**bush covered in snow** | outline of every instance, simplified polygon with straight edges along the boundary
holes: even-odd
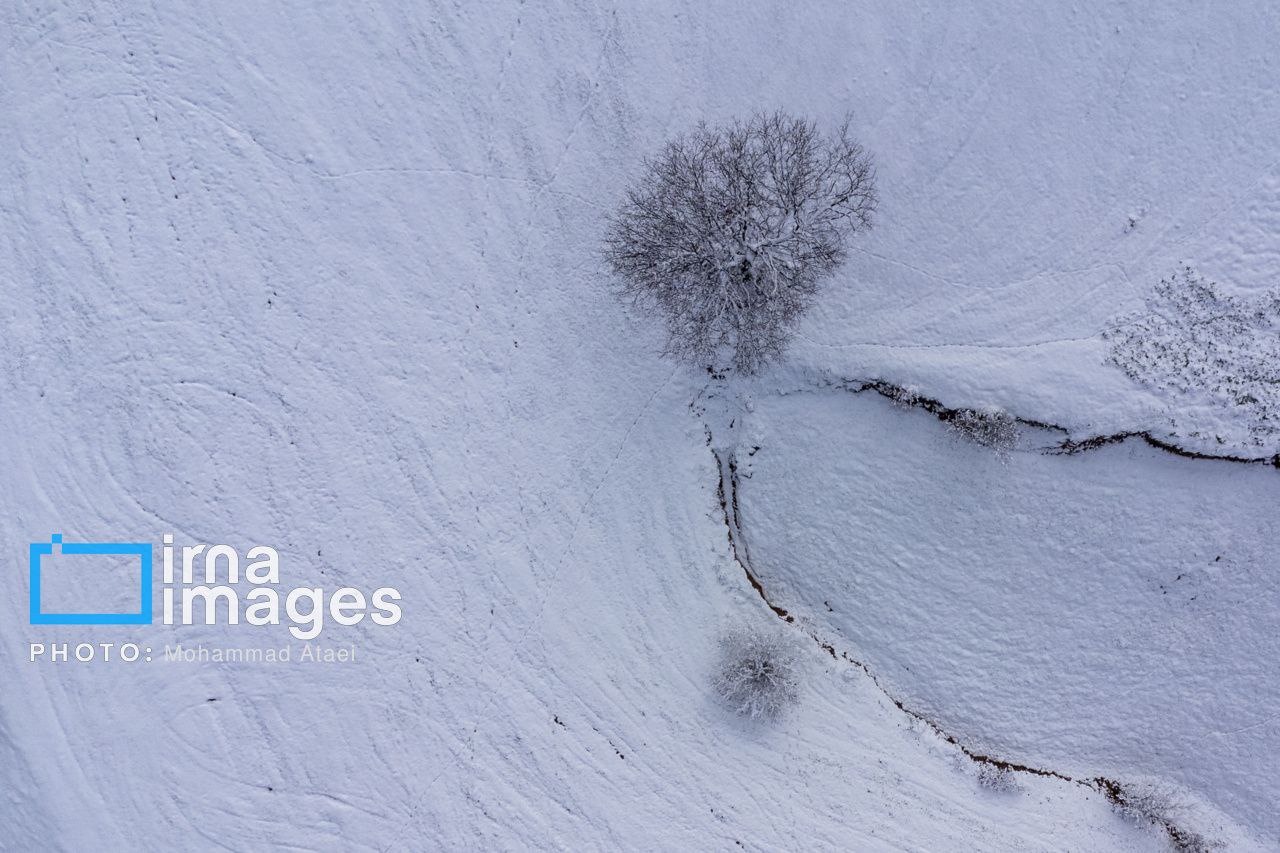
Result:
[[[882,392],[895,407],[906,409],[917,406],[921,398],[916,388],[906,386],[890,385]]]
[[[1005,767],[987,762],[980,762],[977,769],[976,778],[981,787],[1000,793],[1011,793],[1021,789],[1013,772]]]
[[[996,408],[967,408],[955,412],[947,421],[948,425],[953,433],[968,440],[993,450],[1002,458],[1007,458],[1016,446],[1019,435],[1018,421],[1007,412]]]
[[[621,280],[625,296],[662,316],[669,330],[665,353],[696,365],[752,373],[782,354],[795,323],[811,302],[819,286],[844,261],[848,237],[869,226],[875,205],[874,172],[869,156],[849,137],[847,123],[830,136],[820,135],[813,123],[777,112],[715,128],[703,125],[669,143],[657,157],[646,161],[644,173],[610,222],[605,241],[605,258]]]
[[[1263,445],[1280,435],[1280,293],[1275,291],[1250,299],[1225,294],[1188,265],[1159,284],[1148,299],[1145,311],[1115,321],[1104,334],[1111,346],[1109,360],[1133,379],[1185,400],[1204,400],[1243,421],[1251,445]]]
[[[715,693],[735,712],[751,718],[776,718],[798,698],[801,673],[799,651],[791,637],[773,627],[741,626],[725,632],[720,638],[720,654],[714,682]]]
[[[1168,833],[1175,849],[1182,853],[1207,853],[1223,849],[1224,845],[1220,842],[1206,837],[1187,825],[1195,810],[1191,802],[1182,791],[1168,784],[1154,781],[1143,781],[1115,787],[1110,794],[1115,810],[1123,817],[1137,824],[1154,826]]]

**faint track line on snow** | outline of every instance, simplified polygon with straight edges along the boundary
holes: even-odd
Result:
[[[516,269],[522,269],[542,197],[557,180],[577,134],[595,100],[596,94],[600,87],[600,75],[616,38],[617,24],[616,10],[614,11],[602,39],[602,46],[591,75],[591,87],[577,116],[562,144],[560,152],[552,166],[548,178],[538,187],[529,203],[529,212],[522,230],[519,250],[516,261]]]
[[[529,186],[574,199],[579,202],[602,208],[600,204],[570,193],[547,188],[545,181],[511,175],[453,167],[407,166],[372,166],[343,171],[324,170],[308,160],[288,155],[263,142],[253,131],[234,124],[211,108],[180,95],[175,95],[172,99],[211,118],[234,136],[247,141],[262,151],[270,159],[302,170],[323,181],[341,181],[364,177],[393,176],[458,177],[476,180],[505,182]]]
[[[956,289],[974,291],[980,293],[996,292],[1015,287],[1024,286],[1045,278],[1089,274],[1107,268],[1118,270],[1122,278],[1128,281],[1128,274],[1121,262],[1114,260],[1102,260],[1087,266],[1058,269],[1043,269],[1020,278],[1000,284],[982,285],[959,282],[940,274],[908,262],[880,253],[860,248],[854,246],[853,253],[908,270],[936,282]]]
[[[897,344],[865,341],[837,344],[823,343],[801,333],[797,336],[816,346],[832,349],[842,349],[862,347],[900,349],[1010,349],[1027,349],[1063,343],[1082,342],[1100,339],[1098,334],[1079,337],[1069,337],[1017,344],[996,344],[980,342],[964,342],[925,344]]]
[[[563,565],[571,552],[580,526],[595,498],[608,479],[610,473],[622,454],[633,433],[659,394],[666,389],[680,368],[676,366],[648,397],[624,432],[615,450],[596,483],[576,513],[567,539],[548,578],[541,583],[542,591],[537,610],[514,645],[519,647],[541,620],[553,586]],[[447,771],[455,768],[451,767],[441,768],[413,799],[408,815],[398,828],[395,835],[381,850],[385,853],[399,841],[405,830],[413,821],[424,798]],[[490,698],[480,709],[475,716],[479,718],[484,716],[497,701],[497,694],[491,693]],[[492,671],[492,665],[487,663],[476,680],[480,682]],[[464,745],[466,749],[471,749],[477,729],[473,728]]]
[[[679,369],[677,365],[650,395],[624,433],[612,457],[605,467],[595,486],[580,507],[573,522],[565,546],[557,560],[551,574],[544,583],[544,590],[537,613],[520,637],[521,641],[526,638],[540,620],[550,593],[550,587],[554,584],[565,561],[571,551],[582,521],[624,450],[632,434],[656,398],[670,383]]]
[[[977,116],[958,144],[952,151],[944,162],[934,172],[927,181],[925,187],[932,187],[967,147],[983,124],[981,119],[990,108],[991,100],[989,95],[987,100],[979,111]],[[969,105],[983,92],[989,90],[991,82],[1007,63],[1003,61],[997,63],[986,75],[970,95],[961,109],[962,113],[967,113]]]
[[[1223,731],[1217,730],[1207,732],[1202,739],[1213,736],[1230,736],[1250,731],[1264,727],[1280,719],[1280,714],[1275,714],[1267,718],[1258,722],[1232,730]]]
[[[1200,235],[1211,225],[1225,214],[1239,207],[1251,193],[1274,173],[1280,166],[1280,158],[1265,167],[1261,175],[1238,192],[1233,194],[1230,199],[1195,225],[1184,235],[1168,245],[1165,254],[1171,254],[1172,250],[1185,245]],[[1150,243],[1154,246],[1161,245],[1162,238],[1178,226],[1178,222],[1171,222],[1162,229]]]

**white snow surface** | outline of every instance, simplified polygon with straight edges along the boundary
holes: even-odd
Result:
[[[334,850],[515,849],[1165,850],[1168,833],[1121,818],[1089,779],[1159,780],[1187,791],[1179,821],[1233,849],[1280,849],[1280,682],[1275,469],[1180,458],[1131,443],[1064,458],[1019,449],[1007,463],[954,439],[928,414],[832,387],[841,380],[893,380],[952,406],[994,405],[1086,435],[1163,427],[1170,403],[1106,365],[1101,330],[1185,260],[1232,293],[1262,293],[1280,274],[1280,10],[1269,4],[889,4],[867,3],[441,4],[11,3],[0,12],[0,283],[0,508],[8,592],[0,602],[0,849],[263,849]],[[708,377],[658,359],[659,329],[617,301],[598,256],[603,220],[648,152],[691,125],[779,107],[832,125],[846,115],[879,164],[880,217],[803,325],[785,366],[733,386],[742,403],[732,425],[703,407]],[[282,625],[36,627],[27,623],[27,545],[60,531],[71,541],[273,544],[286,585],[399,587],[406,615],[397,626],[327,627],[322,643],[357,647],[348,664],[56,663],[26,660],[29,641],[296,646]],[[775,620],[730,551],[714,449],[742,460],[739,525],[766,593],[792,613],[808,657],[800,702],[777,724],[746,723],[719,706],[710,689],[718,634],[726,625]],[[977,766],[939,731],[977,752],[1081,780],[1014,772],[1016,791],[981,787]],[[825,653],[805,632],[825,638],[874,673]]]

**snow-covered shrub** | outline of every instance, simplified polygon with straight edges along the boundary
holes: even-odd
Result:
[[[911,408],[917,405],[920,400],[920,396],[916,390],[912,387],[892,385],[888,387],[885,394],[893,405],[900,408]]]
[[[1171,785],[1155,781],[1140,781],[1115,787],[1111,792],[1112,805],[1122,817],[1138,825],[1154,826],[1167,832],[1174,847],[1180,853],[1211,853],[1224,847],[1221,842],[1208,838],[1186,825],[1195,812],[1193,805],[1183,792]]]
[[[1109,360],[1134,380],[1188,401],[1204,400],[1243,421],[1248,434],[1247,443],[1259,446],[1280,435],[1280,291],[1249,299],[1225,294],[1188,265],[1159,284],[1148,299],[1145,311],[1115,321],[1103,334],[1111,346]]]
[[[969,408],[956,411],[946,423],[954,434],[992,450],[1003,459],[1008,457],[1016,446],[1019,435],[1018,423],[1014,417],[1001,409],[993,408],[976,409]]]
[[[830,136],[821,136],[813,123],[777,112],[721,127],[703,126],[670,142],[658,156],[646,161],[642,176],[610,221],[605,240],[605,258],[622,283],[622,292],[640,306],[662,315],[669,333],[664,353],[696,365],[752,373],[782,354],[795,323],[816,294],[819,285],[845,260],[847,238],[870,225],[875,204],[874,171],[869,156],[849,137],[847,123]]]
[[[752,718],[776,718],[799,698],[801,667],[800,652],[792,638],[776,628],[753,626],[740,626],[724,632],[720,639],[720,655],[714,679],[714,689],[727,706],[737,713]]]
[[[1003,793],[1010,793],[1020,789],[1014,773],[1005,767],[982,761],[978,766],[976,777],[979,785],[990,790]]]

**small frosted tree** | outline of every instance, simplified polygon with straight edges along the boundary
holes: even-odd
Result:
[[[609,223],[604,255],[632,302],[663,317],[668,333],[664,353],[695,365],[750,374],[782,355],[794,326],[819,289],[845,259],[850,236],[869,227],[876,202],[872,160],[849,135],[847,122],[827,137],[811,122],[776,112],[721,127],[701,126],[669,143],[657,157],[647,160],[643,173]]]

